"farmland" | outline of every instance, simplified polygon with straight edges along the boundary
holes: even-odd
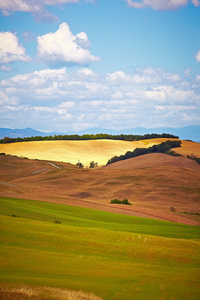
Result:
[[[30,159],[35,159],[65,162],[75,164],[80,160],[84,166],[89,166],[89,163],[92,161],[98,162],[99,166],[105,165],[110,158],[114,156],[124,154],[128,151],[132,151],[136,148],[147,148],[152,146],[155,144],[159,144],[169,139],[166,138],[160,138],[154,139],[143,140],[131,142],[127,141],[111,140],[97,140],[75,141],[39,141],[14,143],[4,144],[0,144],[0,153],[3,152],[7,154],[16,155],[22,157],[26,157]],[[182,151],[185,156],[192,153],[198,156],[200,152],[200,144],[191,142],[184,141],[182,147],[176,151]],[[170,140],[176,140],[175,138]],[[186,148],[186,150],[182,150]]]
[[[183,225],[175,223],[128,216],[57,204],[26,200],[7,198],[1,198],[1,270],[0,274],[2,285],[10,284],[15,287],[23,285],[27,286],[54,287],[65,289],[81,290],[87,293],[92,293],[104,299],[134,299],[152,299],[198,299],[199,293],[199,270],[200,264],[199,253],[200,249],[199,236],[199,227]],[[60,220],[61,224],[57,224],[54,220]]]
[[[81,168],[75,165],[78,159],[86,165],[93,160],[103,165],[114,155],[120,155],[137,147],[149,147],[156,143],[165,141],[165,139],[156,139],[133,142],[121,141],[48,141],[19,143],[0,145],[0,153],[4,152],[8,155],[0,155],[0,226],[1,230],[0,281],[0,298],[4,300],[22,299],[26,300],[59,299],[91,300],[174,299],[199,299],[200,257],[200,201],[200,165],[195,161],[186,157],[192,154],[199,157],[199,144],[183,140],[182,148],[175,148],[175,152],[182,151],[182,157],[173,156],[162,153],[151,153],[128,159],[93,169]],[[120,203],[126,198],[131,205],[111,203],[114,198]]]

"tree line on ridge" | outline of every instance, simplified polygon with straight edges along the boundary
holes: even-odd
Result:
[[[122,134],[118,135],[105,134],[102,133],[98,134],[88,134],[80,135],[76,134],[72,135],[57,135],[51,136],[53,135],[43,137],[41,136],[35,136],[20,138],[22,137],[13,138],[9,137],[5,137],[2,139],[0,139],[0,144],[7,143],[23,142],[34,141],[41,141],[60,140],[89,140],[106,139],[115,140],[132,141],[136,141],[145,139],[162,138],[173,138],[178,139],[179,137],[174,135],[165,133],[161,134],[154,134],[156,133],[141,135],[134,135],[132,134],[126,135]]]

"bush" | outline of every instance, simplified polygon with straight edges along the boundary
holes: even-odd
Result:
[[[83,168],[85,166],[80,162],[79,162],[75,165],[78,166],[79,168]]]
[[[112,201],[111,199],[111,203],[115,204],[119,204],[120,201],[121,203],[121,201],[117,199],[113,199]]]
[[[98,163],[93,161],[89,163],[91,164],[90,165],[89,168],[93,168],[98,167]]]
[[[110,203],[115,204],[122,204],[127,205],[131,205],[133,204],[129,203],[128,199],[121,200],[115,199],[113,199],[113,201],[112,199]]]
[[[183,156],[181,154],[174,152],[176,151],[170,150],[165,153],[166,154],[173,156]]]
[[[131,203],[129,203],[128,199],[124,199],[123,201],[122,199],[122,204],[129,205],[131,205]]]

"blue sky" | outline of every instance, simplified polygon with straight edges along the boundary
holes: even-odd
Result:
[[[189,125],[200,125],[200,0],[192,0],[71,0],[14,0],[6,1],[0,0],[0,19],[1,23],[0,44],[0,127],[15,128],[22,128],[31,127],[38,130],[63,132],[96,127],[115,129],[125,129],[137,127],[153,128],[158,127],[181,127]]]

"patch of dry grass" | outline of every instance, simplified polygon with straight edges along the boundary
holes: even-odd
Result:
[[[81,291],[74,291],[48,287],[30,287],[26,286],[10,287],[6,285],[2,285],[1,287],[0,285],[0,299],[3,300],[37,300],[71,300],[99,300],[103,299],[93,294],[88,294]]]
[[[75,164],[79,161],[85,166],[89,166],[91,161],[98,162],[98,166],[105,165],[110,158],[117,155],[118,156],[124,154],[128,151],[132,151],[136,148],[147,148],[152,146],[163,142],[169,139],[165,138],[161,138],[157,139],[151,139],[131,142],[127,141],[113,140],[97,140],[75,141],[41,141],[25,142],[4,144],[0,144],[0,151],[7,154],[16,155],[20,157],[26,157],[30,159],[35,159],[55,161],[61,161]]]

